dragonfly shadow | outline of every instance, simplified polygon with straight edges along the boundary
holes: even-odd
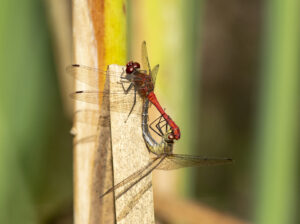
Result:
[[[109,97],[108,95],[103,98],[101,108],[99,113],[96,118],[97,124],[97,132],[96,136],[87,136],[95,140],[95,149],[93,157],[93,163],[91,174],[92,181],[91,190],[91,207],[89,217],[90,223],[112,224],[116,223],[115,200],[115,195],[113,194],[105,198],[99,200],[98,195],[104,192],[104,188],[105,189],[114,185],[113,163],[111,141],[110,111],[109,110],[110,106]],[[104,88],[109,90],[109,82],[106,82]]]

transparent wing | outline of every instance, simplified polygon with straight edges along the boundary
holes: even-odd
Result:
[[[91,91],[85,90],[87,91],[77,91],[73,93],[70,94],[70,96],[72,99],[88,103],[95,104],[99,104],[100,102],[100,98],[104,97],[105,95],[108,96],[109,96],[109,92],[101,92],[101,93],[97,91]]]
[[[159,166],[165,157],[166,156],[161,156],[163,157],[157,157],[155,158],[145,166],[140,169],[125,179],[108,190],[103,194],[99,197],[101,198],[108,194],[129,183],[130,183],[130,185],[119,193],[117,197],[118,198],[120,197],[133,187],[136,184],[151,173],[157,166]]]
[[[109,115],[105,116],[102,115],[99,110],[96,110],[89,109],[85,110],[80,110],[75,112],[74,119],[77,122],[83,123],[94,126],[99,126],[106,127],[110,126],[110,117]]]
[[[127,96],[131,98],[133,100],[130,102],[124,102],[124,92],[117,92],[109,93],[109,91],[105,91],[101,92],[97,91],[91,91],[88,90],[84,91],[77,91],[73,93],[71,93],[70,97],[75,100],[98,105],[102,102],[103,97],[107,97],[107,96],[111,95],[110,106],[111,111],[126,113],[129,113],[134,103],[134,92],[130,91],[132,92],[127,93]],[[142,113],[141,108],[138,108],[136,105],[133,109],[132,113],[135,114],[141,115]]]
[[[209,158],[197,156],[188,155],[176,154],[172,154],[167,156],[163,162],[156,168],[158,169],[169,170],[182,168],[187,167],[211,166],[221,165],[230,164],[234,161],[233,160],[229,158]]]
[[[69,74],[75,78],[77,80],[86,84],[87,84],[92,87],[98,88],[99,82],[100,81],[104,81],[107,76],[114,76],[121,77],[121,75],[125,72],[123,71],[114,73],[96,68],[91,67],[83,65],[75,64],[71,65],[66,68],[68,74]]]
[[[152,70],[152,72],[150,73],[154,87],[155,87],[155,85],[157,74],[159,69],[159,65],[156,65]]]
[[[76,122],[85,123],[90,125],[94,125],[96,126],[98,125],[98,121],[100,116],[100,111],[96,110],[78,110],[80,111],[76,111],[74,115],[74,119]]]
[[[142,65],[144,70],[147,70],[147,74],[150,74],[151,73],[151,69],[148,57],[146,42],[144,40],[142,43],[141,51],[142,50],[141,54],[142,58]]]

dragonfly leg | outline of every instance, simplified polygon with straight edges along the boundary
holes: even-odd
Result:
[[[155,122],[161,118],[161,116],[155,119],[155,120],[151,122],[149,126],[151,130],[155,132],[157,135],[162,137],[163,135],[160,129],[161,128],[157,128],[157,125],[155,125],[156,129],[153,128],[154,123],[157,123]]]
[[[124,85],[122,84],[125,83],[132,83],[130,81],[125,78],[124,77],[125,80],[118,81],[117,83],[122,85],[123,89],[125,89]]]
[[[133,85],[133,83],[132,83],[126,79],[127,80],[122,81],[124,80],[122,80],[119,82],[116,83],[121,84],[122,88],[124,92],[124,94],[128,94],[128,92],[132,89]],[[126,88],[125,89],[124,83],[130,83],[128,87]]]
[[[132,88],[134,85],[133,83],[130,84],[127,89],[125,88],[123,83],[125,82],[121,82],[122,87],[125,94],[129,94],[128,93]]]
[[[155,125],[157,129],[161,134],[162,137],[163,134],[162,129],[160,125],[162,122],[162,116],[160,116],[158,120],[158,123]]]
[[[123,68],[123,71],[120,77],[122,79],[126,79],[127,74]],[[125,75],[124,76],[124,74],[125,74]]]
[[[135,88],[134,91],[134,101],[130,111],[125,121],[125,123],[126,123],[135,106],[136,102],[136,92],[137,92]]]
[[[157,124],[156,123],[156,128],[159,130],[163,137],[164,133],[163,131],[162,131],[165,126],[165,134],[168,130],[168,124],[166,120],[164,119],[162,115],[159,117],[159,120]]]

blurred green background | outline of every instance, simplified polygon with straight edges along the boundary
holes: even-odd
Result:
[[[144,28],[141,38],[147,41],[152,65],[160,63],[161,69],[156,90],[162,102],[168,102],[167,109],[181,128],[182,138],[176,147],[179,152],[201,155],[231,157],[236,161],[233,166],[187,170],[181,173],[179,190],[183,195],[253,223],[300,223],[300,215],[296,212],[299,205],[299,98],[299,20],[300,2],[296,0],[274,1],[249,0],[209,1],[185,0],[146,1],[129,1],[127,10],[129,50],[134,53],[134,46],[141,46],[135,37]],[[60,2],[31,0],[18,2],[2,0],[0,10],[0,186],[0,223],[72,223],[72,147],[70,106],[65,103],[67,93],[62,82],[60,68],[68,65],[61,62],[61,52],[68,49],[59,49],[54,21],[71,19],[70,1],[63,0],[67,6],[64,16],[50,7]],[[142,25],[137,27],[135,14],[143,9]]]

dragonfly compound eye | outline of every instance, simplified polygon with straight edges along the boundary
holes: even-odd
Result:
[[[134,67],[131,65],[132,66],[127,66],[126,71],[126,73],[130,74],[134,71]]]
[[[137,62],[135,62],[134,61],[133,66],[135,69],[140,68],[140,64]]]
[[[133,61],[129,61],[126,65],[126,67],[132,66],[133,65]]]

